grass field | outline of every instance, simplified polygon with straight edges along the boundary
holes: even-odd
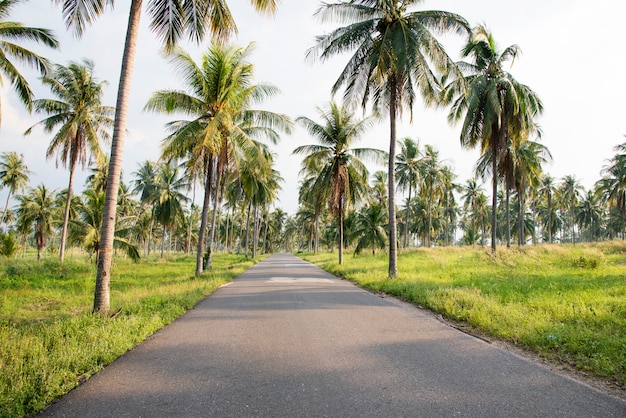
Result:
[[[606,379],[614,386],[626,389],[626,242],[617,241],[593,245],[526,246],[519,249],[500,249],[495,259],[486,248],[442,248],[409,250],[401,253],[398,259],[399,273],[396,279],[387,279],[387,255],[344,257],[344,265],[338,266],[336,254],[308,255],[304,257],[332,273],[350,280],[369,290],[390,294],[442,314],[446,318],[465,323],[476,332],[509,342],[533,351],[548,359]]]
[[[211,271],[196,279],[193,275],[196,258],[183,256],[144,260],[138,264],[117,260],[113,268],[111,288],[111,311],[122,310],[114,320],[91,314],[96,267],[83,260],[67,260],[61,265],[55,260],[45,260],[39,265],[33,260],[4,261],[0,269],[0,417],[20,417],[40,411],[49,403],[62,395],[192,307],[200,300],[255,263],[240,256],[217,255]]]

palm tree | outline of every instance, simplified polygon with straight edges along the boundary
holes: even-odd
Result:
[[[408,234],[410,207],[412,192],[418,185],[420,178],[420,163],[423,156],[419,148],[419,142],[407,137],[402,140],[400,153],[396,157],[396,176],[398,188],[401,192],[408,190],[408,197],[406,200],[404,244],[405,249],[408,245]]]
[[[554,178],[547,174],[542,176],[541,175],[540,183],[538,191],[539,196],[545,200],[547,213],[547,218],[546,216],[548,235],[548,240],[550,244],[553,242],[553,238],[554,232],[552,228],[553,226],[553,199],[556,189],[554,182]]]
[[[588,241],[592,242],[604,219],[604,210],[598,197],[597,193],[592,190],[588,190],[583,197],[577,208],[576,220],[577,224],[581,226],[581,228],[586,228],[588,232]]]
[[[98,163],[104,159],[100,144],[100,140],[109,141],[110,137],[108,131],[113,124],[112,116],[115,109],[103,105],[101,100],[106,82],[98,82],[93,75],[94,63],[84,59],[82,63],[71,62],[68,67],[56,65],[51,76],[43,78],[43,83],[49,87],[56,99],[39,99],[34,101],[35,111],[49,115],[28,129],[24,135],[29,135],[35,126],[41,126],[49,133],[58,128],[46,152],[47,159],[57,154],[57,162],[69,168],[69,184],[61,237],[59,257],[62,263],[64,259],[69,215],[69,205],[72,197],[74,174],[78,164],[84,169],[92,155]]]
[[[384,209],[379,203],[372,203],[360,210],[356,218],[356,227],[353,233],[353,238],[356,238],[357,242],[355,249],[355,254],[359,254],[364,248],[372,248],[372,255],[375,255],[376,248],[385,249],[387,242],[387,236],[385,230],[387,220]]]
[[[305,145],[295,148],[292,154],[305,156],[302,162],[303,169],[320,168],[318,175],[311,188],[326,196],[330,210],[336,218],[338,226],[339,265],[343,263],[343,222],[345,213],[351,204],[359,200],[366,190],[369,174],[361,158],[368,158],[375,161],[384,157],[384,151],[367,148],[351,148],[352,144],[360,139],[373,123],[371,118],[356,120],[355,116],[344,107],[332,102],[327,110],[317,108],[323,122],[321,124],[301,115],[297,120],[307,131],[311,135],[317,138],[318,144]]]
[[[164,255],[164,250],[166,234],[167,229],[169,229],[171,240],[171,233],[174,225],[179,216],[184,213],[182,204],[187,202],[188,198],[181,191],[189,188],[189,184],[187,180],[181,176],[177,167],[170,163],[168,164],[161,164],[158,169],[155,181],[155,188],[153,198],[155,203],[154,214],[155,218],[162,226],[161,259]]]
[[[50,31],[46,29],[29,27],[24,26],[20,23],[6,20],[14,6],[19,4],[22,0],[3,0],[0,5],[0,84],[3,84],[2,76],[9,80],[18,96],[29,111],[31,111],[34,95],[27,81],[14,65],[15,60],[37,70],[43,75],[47,74],[50,66],[47,60],[41,56],[11,41],[32,41],[56,49],[60,45]]]
[[[573,245],[575,242],[575,215],[579,200],[581,196],[582,186],[576,178],[572,175],[563,176],[562,182],[558,189],[559,200],[564,211],[569,211],[569,216],[571,232],[571,241]]]
[[[478,181],[476,177],[475,177],[466,181],[466,186],[463,188],[464,192],[462,196],[464,208],[471,219],[471,225],[472,231],[476,232],[476,223],[478,218],[479,208],[481,203],[481,199],[484,195],[484,191]],[[471,245],[475,245],[473,241]]]
[[[81,201],[77,208],[77,217],[71,220],[69,226],[70,236],[75,243],[82,246],[89,254],[91,259],[94,255],[98,259],[101,240],[100,234],[102,218],[102,213],[104,208],[105,196],[104,192],[93,189],[88,189],[83,192]],[[130,258],[134,261],[138,261],[140,257],[137,248],[125,238],[121,236],[127,232],[123,230],[117,230],[114,242],[114,248],[120,249]]]
[[[616,155],[608,161],[608,164],[603,167],[602,171],[603,177],[596,184],[597,189],[604,195],[605,199],[611,207],[616,208],[620,215],[621,221],[621,229],[622,239],[626,239],[626,143],[622,143],[614,148]]]
[[[253,65],[247,60],[253,45],[243,48],[226,47],[214,43],[203,56],[201,65],[196,64],[187,52],[178,49],[171,60],[184,78],[188,91],[161,90],[154,93],[146,105],[145,110],[169,113],[182,112],[194,118],[190,120],[170,122],[169,129],[173,132],[164,140],[162,153],[165,158],[187,158],[204,173],[205,192],[196,263],[196,275],[201,274],[203,269],[204,239],[208,218],[210,199],[214,200],[214,214],[221,196],[223,179],[230,166],[238,167],[244,159],[257,159],[256,164],[265,164],[257,138],[265,137],[277,143],[279,136],[276,130],[290,132],[292,122],[286,116],[267,111],[251,109],[252,105],[262,102],[266,98],[278,94],[278,89],[270,84],[253,84]],[[210,231],[215,231],[214,224]]]
[[[469,73],[465,77],[453,80],[447,87],[444,93],[444,100],[451,101],[455,99],[448,117],[450,122],[455,122],[462,118],[464,119],[460,138],[462,147],[471,148],[479,147],[483,153],[490,152],[492,183],[492,254],[496,252],[497,225],[498,163],[508,141],[525,138],[537,128],[533,118],[544,110],[540,99],[529,87],[520,83],[509,73],[503,70],[503,66],[506,61],[516,59],[520,48],[515,44],[500,52],[492,35],[484,26],[478,26],[473,30],[472,35],[462,51],[462,57],[473,57],[473,63],[464,62],[459,65]]]
[[[453,32],[464,35],[469,32],[469,26],[465,19],[458,15],[440,11],[408,11],[409,7],[417,4],[419,0],[397,1],[354,0],[349,2],[324,3],[317,13],[322,21],[333,20],[348,24],[316,39],[318,44],[309,51],[309,56],[327,60],[332,56],[355,51],[331,90],[336,93],[342,86],[346,87],[344,96],[348,104],[359,102],[365,107],[370,100],[380,114],[383,108],[389,110],[390,124],[390,136],[388,172],[389,210],[389,277],[397,276],[397,246],[395,188],[396,122],[403,109],[411,111],[418,91],[426,104],[435,104],[439,96],[439,78],[433,69],[442,74],[456,71],[456,67],[432,33]]]
[[[34,226],[35,239],[37,247],[37,261],[41,261],[41,252],[45,247],[48,239],[52,233],[52,228],[51,226],[55,216],[55,208],[54,199],[55,191],[47,188],[42,184],[35,188],[31,188],[26,195],[21,195],[17,196],[18,204],[18,216],[20,224]]]
[[[0,156],[0,186],[8,188],[8,193],[5,207],[0,222],[6,222],[8,207],[11,196],[17,192],[26,188],[29,180],[29,174],[32,174],[25,163],[23,155],[15,152],[3,152]]]
[[[443,197],[444,183],[444,172],[439,160],[439,152],[430,145],[425,145],[424,157],[420,164],[420,168],[422,179],[422,183],[421,192],[424,196],[427,203],[427,229],[425,246],[430,247],[431,243],[431,238],[433,227],[432,205],[435,200]]]
[[[112,252],[115,228],[117,194],[121,176],[122,162],[130,88],[141,14],[142,0],[131,0],[129,18],[122,60],[116,106],[115,123],[111,146],[110,162],[102,227],[101,257],[99,257],[93,311],[106,314],[110,307],[110,283]],[[236,26],[225,0],[192,1],[188,0],[175,1],[148,0],[147,5],[151,18],[151,28],[165,46],[166,51],[172,51],[181,38],[185,36],[198,42],[202,41],[207,31],[223,41],[236,31]],[[52,0],[57,4],[62,4],[64,18],[68,27],[72,27],[77,35],[81,35],[87,26],[106,10],[107,5],[113,6],[115,0]],[[252,5],[260,12],[272,13],[276,8],[278,0],[251,0]]]

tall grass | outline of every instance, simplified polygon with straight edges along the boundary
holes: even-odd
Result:
[[[464,322],[475,331],[525,347],[547,358],[608,379],[618,387],[626,388],[626,242],[616,242],[593,245],[530,246],[510,249],[500,249],[495,258],[487,251],[476,248],[445,248],[409,250],[400,254],[398,259],[399,273],[396,279],[387,279],[387,256],[382,254],[374,258],[370,256],[346,257],[342,266],[337,265],[334,254],[306,255],[307,259],[318,264],[328,271],[346,278],[370,290],[390,294],[440,313],[450,319]]]
[[[0,414],[4,417],[19,417],[42,410],[48,403],[61,396],[193,306],[200,300],[253,264],[241,256],[216,255],[212,269],[199,278],[193,278],[195,258],[181,256],[163,260],[157,259],[145,260],[138,264],[122,261],[115,262],[111,286],[112,311],[122,310],[114,320],[91,314],[94,287],[95,267],[86,261],[66,260],[63,264],[50,260],[38,264],[31,261],[4,261],[0,275]]]

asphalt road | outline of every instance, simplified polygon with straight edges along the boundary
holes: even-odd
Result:
[[[454,417],[626,417],[626,403],[444,324],[420,310],[366,292],[291,255],[276,255],[249,269],[228,286],[223,287],[186,314],[122,357],[46,410],[41,416],[49,417]]]

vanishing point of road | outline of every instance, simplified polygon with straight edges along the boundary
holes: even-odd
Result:
[[[339,279],[292,255],[275,255],[256,265],[200,303],[187,313],[123,356],[43,412],[44,417],[455,417],[626,417],[626,401],[609,395],[444,324],[430,314],[390,299],[377,296]]]

